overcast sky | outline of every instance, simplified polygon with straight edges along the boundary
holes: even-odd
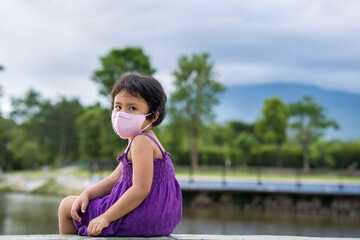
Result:
[[[204,52],[210,53],[219,81],[227,85],[278,82],[301,83],[316,85],[328,89],[333,89],[360,94],[360,0],[264,0],[260,1],[222,0],[185,0],[181,1],[155,0],[120,1],[116,0],[76,0],[72,1],[56,0],[0,0],[0,64],[6,68],[0,75],[3,96],[0,100],[2,113],[10,112],[10,97],[20,97],[32,87],[40,92],[44,98],[56,99],[62,95],[68,97],[78,97],[84,105],[89,105],[105,98],[98,95],[98,87],[91,79],[92,72],[100,67],[99,58],[106,55],[111,49],[132,46],[141,47],[150,58],[152,64],[157,70],[156,77],[162,82],[168,93],[172,90],[172,72],[176,69],[178,56]]]

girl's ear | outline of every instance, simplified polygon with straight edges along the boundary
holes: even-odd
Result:
[[[159,116],[159,112],[155,112],[154,114],[154,118],[150,121],[153,123],[156,122]]]

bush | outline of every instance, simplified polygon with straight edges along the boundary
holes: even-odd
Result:
[[[249,166],[258,166],[258,164],[262,166],[269,167],[275,167],[276,165],[277,150],[275,145],[262,145],[252,149],[251,154],[250,160],[248,163]],[[284,167],[293,167],[293,168],[302,166],[302,147],[295,145],[282,145],[282,159]]]
[[[223,166],[227,155],[231,157],[231,166],[237,166],[245,164],[249,166],[256,166],[260,165],[264,167],[276,167],[276,156],[277,152],[276,145],[258,145],[254,143],[250,151],[247,146],[240,145],[245,141],[239,141],[248,138],[239,138],[238,145],[233,147],[228,150],[223,146],[211,145],[204,145],[199,148],[199,165],[214,166]],[[310,146],[310,163],[312,168],[340,169],[340,168],[344,169],[355,163],[360,167],[360,140],[347,142],[331,142],[323,141],[315,143]],[[301,168],[303,165],[303,150],[301,146],[296,144],[284,144],[282,147],[282,154],[283,166],[289,168]],[[187,149],[180,152],[173,152],[172,159],[176,165],[190,165],[189,152]],[[244,146],[241,148],[238,146]]]
[[[360,166],[360,140],[356,140],[358,141],[345,142],[341,142],[337,143],[330,147],[329,151],[334,160],[334,167],[337,168],[343,168],[341,169],[347,168],[352,164],[357,164],[357,166]]]
[[[224,165],[224,161],[226,152],[224,148],[223,147],[215,146],[210,146],[206,147],[203,147],[199,152],[199,165],[216,166],[220,166]]]
[[[335,161],[329,150],[331,146],[331,143],[327,142],[319,142],[317,143],[316,143],[310,147],[310,161],[311,167],[316,168],[325,168],[329,169],[334,168],[335,165]]]

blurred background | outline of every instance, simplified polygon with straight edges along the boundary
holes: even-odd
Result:
[[[162,144],[172,156],[178,178],[183,189],[184,205],[184,219],[175,231],[181,233],[225,234],[277,234],[319,236],[359,236],[360,194],[360,71],[360,2],[355,0],[313,1],[308,0],[210,1],[85,1],[81,0],[69,2],[53,0],[48,1],[2,0],[0,7],[0,234],[34,234],[57,233],[57,207],[63,195],[77,194],[109,173],[128,143],[114,134],[110,120],[110,90],[115,81],[130,71],[152,75],[162,83],[168,96],[168,110],[166,120],[154,130]]]

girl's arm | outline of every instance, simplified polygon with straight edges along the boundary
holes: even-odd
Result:
[[[131,149],[132,162],[133,166],[133,184],[123,195],[119,200],[115,203],[103,214],[91,221],[88,227],[88,234],[94,236],[99,235],[103,228],[107,227],[111,222],[116,220],[133,210],[142,203],[149,193],[152,185],[153,173],[153,160],[154,144],[151,139],[142,135],[138,135],[133,141]]]
[[[122,169],[122,164],[120,163],[114,171],[110,175],[99,182],[93,186],[85,190],[82,194],[86,194],[89,198],[89,200],[91,200],[101,196],[108,195],[111,191],[113,187],[117,182],[119,179],[121,175]]]
[[[110,193],[113,187],[119,179],[121,175],[122,169],[122,164],[120,163],[117,167],[112,173],[111,175],[89,188],[82,192],[80,195],[74,202],[71,209],[71,215],[75,220],[80,221],[81,221],[81,219],[78,213],[80,211],[84,213],[90,200],[94,199],[94,198],[106,195]]]
[[[130,149],[132,158],[133,170],[133,184],[123,195],[117,202],[104,213],[104,217],[110,222],[111,222],[123,216],[131,211],[137,207],[146,198],[150,191],[152,185],[153,173],[153,147],[154,142],[147,136],[139,135],[133,141],[131,149]]]

